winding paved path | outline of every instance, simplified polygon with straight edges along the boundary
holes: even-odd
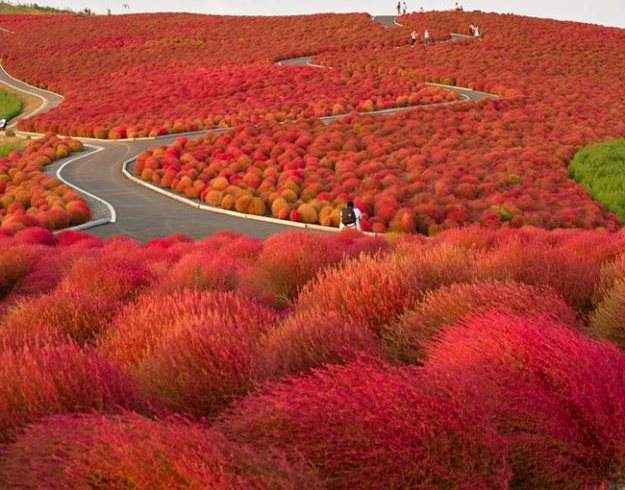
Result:
[[[242,217],[208,212],[187,205],[134,183],[122,174],[123,164],[149,147],[173,142],[182,133],[164,138],[132,141],[81,140],[99,150],[74,159],[57,174],[78,189],[93,194],[114,208],[113,216],[106,210],[106,206],[99,206],[107,216],[95,216],[95,218],[113,219],[113,221],[89,230],[95,235],[105,237],[116,235],[125,235],[142,241],[179,232],[194,238],[205,237],[219,230],[231,230],[257,237],[264,237],[294,228],[290,225],[251,220]],[[34,95],[43,100],[42,106],[31,113],[20,117],[25,117],[50,110],[61,103],[63,99],[60,95],[34,87],[15,79],[1,68],[0,80],[15,88]],[[470,99],[479,99],[490,95],[453,87],[443,86]],[[309,63],[311,56],[281,61],[285,65],[300,65]],[[386,27],[393,27],[394,16],[373,18]],[[327,122],[337,117],[322,118]],[[383,112],[397,112],[396,109]]]

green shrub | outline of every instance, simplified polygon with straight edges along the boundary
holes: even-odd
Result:
[[[569,166],[569,171],[572,177],[589,191],[594,199],[625,221],[625,139],[618,139],[612,141],[588,146],[580,150],[574,157]]]

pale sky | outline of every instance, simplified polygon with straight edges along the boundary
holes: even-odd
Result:
[[[396,0],[385,1],[349,0],[340,2],[324,0],[305,1],[265,0],[254,1],[234,0],[188,0],[184,2],[159,0],[39,0],[38,4],[59,7],[69,7],[73,9],[91,8],[95,13],[105,13],[108,7],[115,13],[130,13],[164,11],[181,11],[214,14],[253,15],[276,15],[299,14],[322,12],[368,12],[372,14],[393,14]],[[481,10],[579,21],[625,28],[625,0],[480,0],[466,0],[461,3],[465,10]],[[417,10],[422,6],[427,10],[440,10],[449,9],[456,0],[406,0],[409,11]],[[123,8],[124,4],[128,5],[129,9]]]

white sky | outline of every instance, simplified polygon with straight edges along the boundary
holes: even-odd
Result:
[[[325,0],[306,1],[264,0],[256,1],[234,0],[187,0],[183,2],[174,2],[162,0],[39,0],[38,4],[59,7],[69,7],[75,9],[89,8],[97,13],[105,13],[108,7],[115,13],[130,13],[164,11],[181,11],[216,14],[251,15],[278,15],[323,12],[368,12],[372,14],[393,14],[397,0],[376,1],[366,0],[329,1]],[[571,20],[621,27],[625,28],[625,0],[466,0],[460,2],[466,10],[481,10]],[[427,10],[441,10],[450,8],[456,0],[407,0],[408,11],[417,10],[422,6]],[[25,3],[34,2],[38,0],[21,0]],[[124,3],[128,5],[129,9],[123,8]]]

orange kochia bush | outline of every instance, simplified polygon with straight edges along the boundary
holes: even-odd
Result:
[[[66,157],[73,152],[81,151],[83,147],[79,141],[47,134],[45,137],[31,141],[23,152],[13,151],[6,157],[0,159],[0,231],[11,234],[32,226],[41,226],[52,230],[80,224],[89,220],[91,216],[90,209],[79,194],[56,178],[45,174],[43,169],[55,160]]]

